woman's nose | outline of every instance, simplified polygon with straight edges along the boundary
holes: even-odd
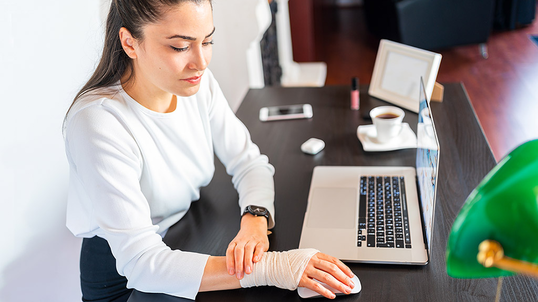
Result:
[[[201,47],[197,47],[196,50],[192,52],[193,56],[192,56],[190,64],[189,63],[191,69],[203,70],[206,69],[209,63],[209,59],[207,56],[206,52],[211,50],[209,50],[203,51],[205,50]]]

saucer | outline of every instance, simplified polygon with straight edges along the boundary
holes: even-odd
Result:
[[[383,143],[378,142],[376,138],[376,129],[374,125],[362,125],[358,127],[357,131],[357,135],[359,139],[363,146],[364,151],[371,152],[389,151],[402,149],[415,148],[417,147],[417,138],[414,132],[410,127],[408,123],[402,123],[402,128],[400,134],[391,140]]]

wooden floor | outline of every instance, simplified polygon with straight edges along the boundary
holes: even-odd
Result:
[[[443,56],[438,76],[437,82],[463,82],[476,113],[495,157],[498,161],[513,149],[525,141],[538,138],[538,46],[530,40],[529,35],[538,35],[538,20],[530,26],[511,31],[493,33],[488,43],[489,59],[482,59],[477,45],[458,47],[438,52]],[[315,34],[316,50],[316,60],[327,62],[327,85],[349,85],[353,76],[359,77],[361,83],[370,83],[379,41],[366,31],[362,9],[358,7],[339,8],[332,6],[324,8],[322,13],[316,16],[316,30]]]

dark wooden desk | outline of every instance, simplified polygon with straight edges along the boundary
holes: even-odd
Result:
[[[270,238],[271,250],[286,250],[298,247],[313,167],[320,165],[403,165],[414,166],[416,149],[411,149],[380,153],[365,153],[356,135],[358,125],[372,123],[363,118],[372,107],[387,104],[367,95],[368,86],[361,86],[361,109],[357,112],[349,109],[349,87],[337,86],[319,88],[267,88],[249,91],[237,114],[250,130],[253,140],[276,168],[275,185],[276,225]],[[349,264],[351,268],[361,280],[363,289],[359,295],[337,298],[342,301],[494,301],[497,279],[484,279],[470,280],[450,278],[446,273],[445,256],[447,238],[452,224],[467,196],[489,170],[496,164],[462,84],[445,84],[444,103],[431,103],[441,147],[438,194],[431,263],[422,267],[383,265]],[[240,218],[237,203],[238,196],[223,168],[219,163],[212,184],[202,190],[201,200],[194,203],[186,216],[166,233],[165,242],[173,248],[224,256],[227,245],[238,232]],[[206,293],[199,293],[197,301],[301,301],[297,293],[270,287]],[[258,111],[262,106],[312,103],[314,114],[313,119],[261,123],[258,119]],[[502,301],[538,301],[538,286],[534,280],[524,277],[511,277],[504,280]],[[325,141],[326,149],[313,157],[300,152],[300,145],[310,137],[316,137]],[[135,292],[128,302],[153,301],[189,301],[164,295]],[[405,120],[416,131],[417,115],[407,110]]]

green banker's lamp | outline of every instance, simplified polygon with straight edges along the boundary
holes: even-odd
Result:
[[[508,155],[493,169],[488,173],[482,181],[470,194],[455,221],[449,235],[447,247],[447,272],[449,276],[457,278],[484,278],[510,276],[516,274],[528,274],[538,279],[538,139],[523,144],[514,150]],[[499,298],[500,286],[500,281],[496,297]]]

